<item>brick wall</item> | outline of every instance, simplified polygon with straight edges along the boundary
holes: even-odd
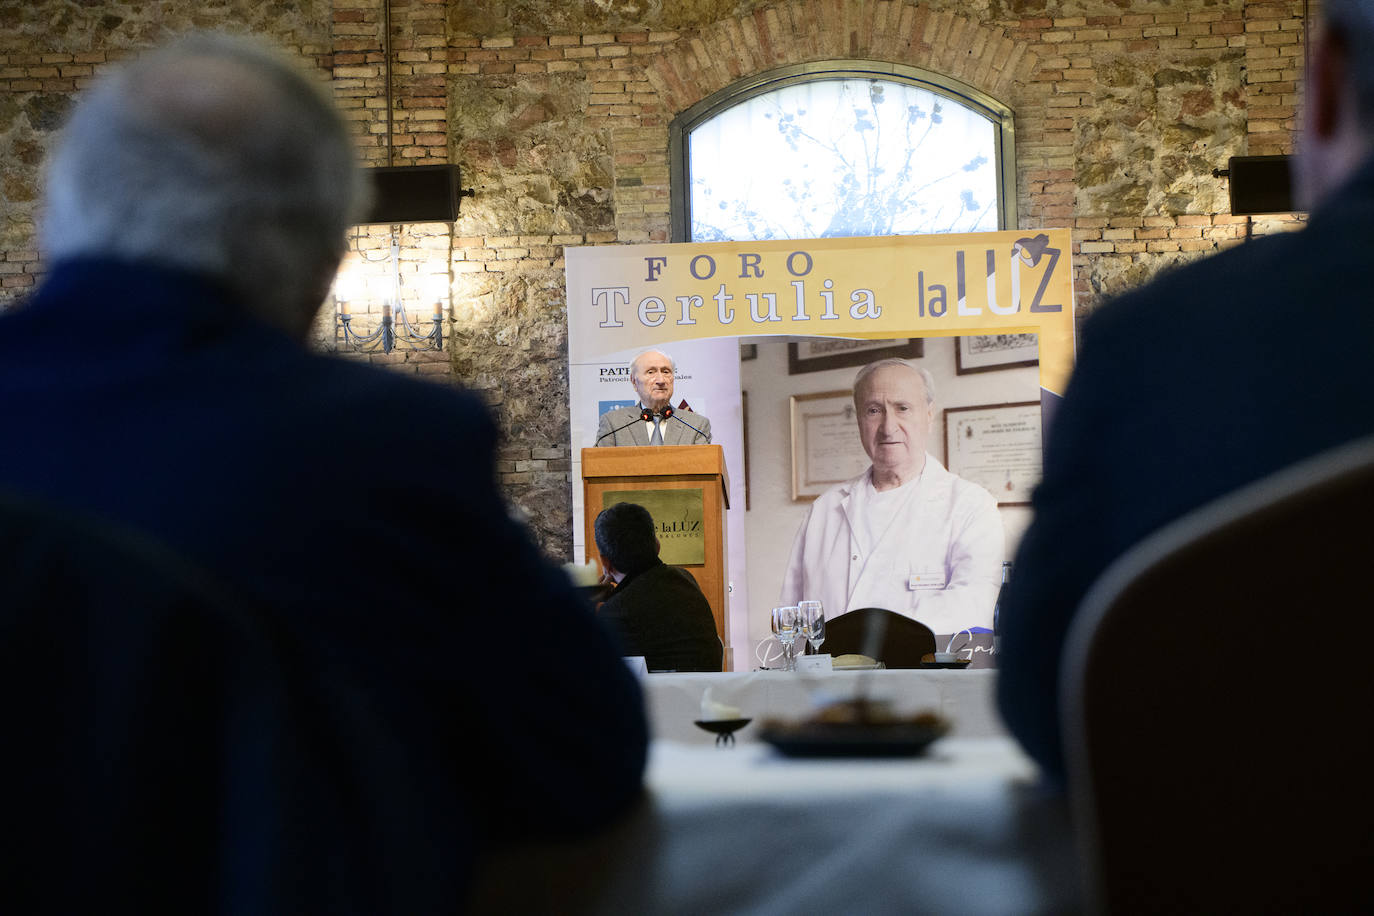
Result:
[[[1247,133],[1250,155],[1289,154],[1293,152],[1293,139],[1296,128],[1301,76],[1304,64],[1303,51],[1304,29],[1302,0],[1280,0],[1280,2],[1250,2],[1245,5],[1243,42],[1247,72],[1246,89],[1248,109]]]
[[[990,0],[974,4],[944,0],[694,0],[613,8],[548,0],[489,5],[443,0],[390,0],[390,115],[388,119],[384,0],[310,0],[293,3],[107,2],[100,7],[38,0],[0,9],[0,303],[24,292],[42,272],[32,237],[39,164],[70,96],[103,63],[192,24],[222,24],[272,37],[326,72],[370,164],[456,162],[473,191],[455,225],[401,226],[403,300],[426,320],[432,312],[427,283],[446,285],[442,316],[449,341],[444,353],[353,356],[438,379],[461,379],[494,405],[506,441],[499,470],[514,505],[524,510],[550,553],[567,554],[570,504],[562,246],[660,241],[669,239],[668,125],[679,112],[738,79],[783,65],[831,59],[874,59],[920,67],[960,79],[1011,107],[1015,114],[1017,206],[1021,227],[1071,226],[1079,313],[1171,265],[1298,223],[1292,216],[1249,221],[1229,216],[1225,180],[1212,175],[1231,155],[1291,152],[1296,122],[1304,34],[1302,0]],[[390,226],[357,231],[346,268],[367,294],[351,307],[363,327],[374,321],[390,295]],[[315,329],[317,347],[336,347],[335,317],[326,311]]]

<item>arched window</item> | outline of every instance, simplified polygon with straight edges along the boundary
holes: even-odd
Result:
[[[673,183],[672,212],[674,241],[702,241],[857,236],[985,231],[1016,226],[1012,111],[993,99],[959,82],[914,68],[877,62],[831,61],[784,68],[743,80],[699,102],[675,119],[670,129]]]

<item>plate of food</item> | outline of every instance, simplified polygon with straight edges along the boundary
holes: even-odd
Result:
[[[794,722],[767,720],[760,725],[759,738],[787,757],[905,757],[920,754],[932,743],[949,732],[949,722],[938,714],[928,711],[906,716],[895,715],[885,701],[855,699],[827,705],[806,719]]]

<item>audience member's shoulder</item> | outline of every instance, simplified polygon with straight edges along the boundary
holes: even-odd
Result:
[[[664,564],[661,568],[664,570],[663,575],[679,579],[699,589],[699,587],[694,576],[686,570],[679,567],[668,564]]]
[[[1295,249],[1302,244],[1301,231],[1254,239],[1205,257],[1164,266],[1144,284],[1109,298],[1089,316],[1084,325],[1084,344],[1097,337],[1130,332],[1140,326],[1177,326],[1186,318],[1189,324],[1198,317],[1199,302],[1205,302],[1211,309],[1225,309],[1237,306],[1238,291],[1253,288],[1269,275],[1296,260]]]
[[[675,580],[676,584],[670,589],[678,598],[705,610],[709,617],[710,607],[704,592],[694,576],[688,571],[680,567],[664,564],[662,576]],[[660,582],[666,581],[661,578]]]

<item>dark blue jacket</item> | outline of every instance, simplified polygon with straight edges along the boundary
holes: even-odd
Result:
[[[999,706],[1010,729],[1056,783],[1064,779],[1057,689],[1063,641],[1078,603],[1097,576],[1128,548],[1168,522],[1238,487],[1315,453],[1374,432],[1374,284],[1374,167],[1372,162],[1299,232],[1258,239],[1163,275],[1154,282],[1098,309],[1084,325],[1078,363],[1047,435],[1043,482],[1033,496],[1034,518],[1020,546],[1001,610]],[[1295,628],[1318,621],[1309,614],[1339,614],[1338,609],[1295,609]],[[1191,646],[1186,632],[1176,633],[1179,652],[1225,651],[1225,647]],[[1244,626],[1245,608],[1217,608],[1214,613],[1235,615],[1237,627]],[[1329,570],[1272,571],[1295,577],[1328,574]],[[1320,536],[1320,532],[1294,532],[1295,537]],[[1225,698],[1198,698],[1205,705]]]
[[[227,291],[193,274],[108,260],[75,260],[59,264],[29,302],[0,316],[0,489],[148,534],[221,577],[274,616],[301,646],[302,663],[333,702],[339,734],[356,746],[338,759],[366,794],[376,788],[387,800],[376,824],[320,824],[321,856],[338,833],[370,829],[378,854],[379,911],[446,911],[463,896],[475,856],[508,840],[574,835],[598,828],[626,810],[639,795],[647,738],[639,689],[615,648],[564,574],[541,557],[525,531],[511,520],[494,480],[495,427],[484,405],[469,394],[311,352],[248,315]],[[374,763],[398,760],[405,773]]]

